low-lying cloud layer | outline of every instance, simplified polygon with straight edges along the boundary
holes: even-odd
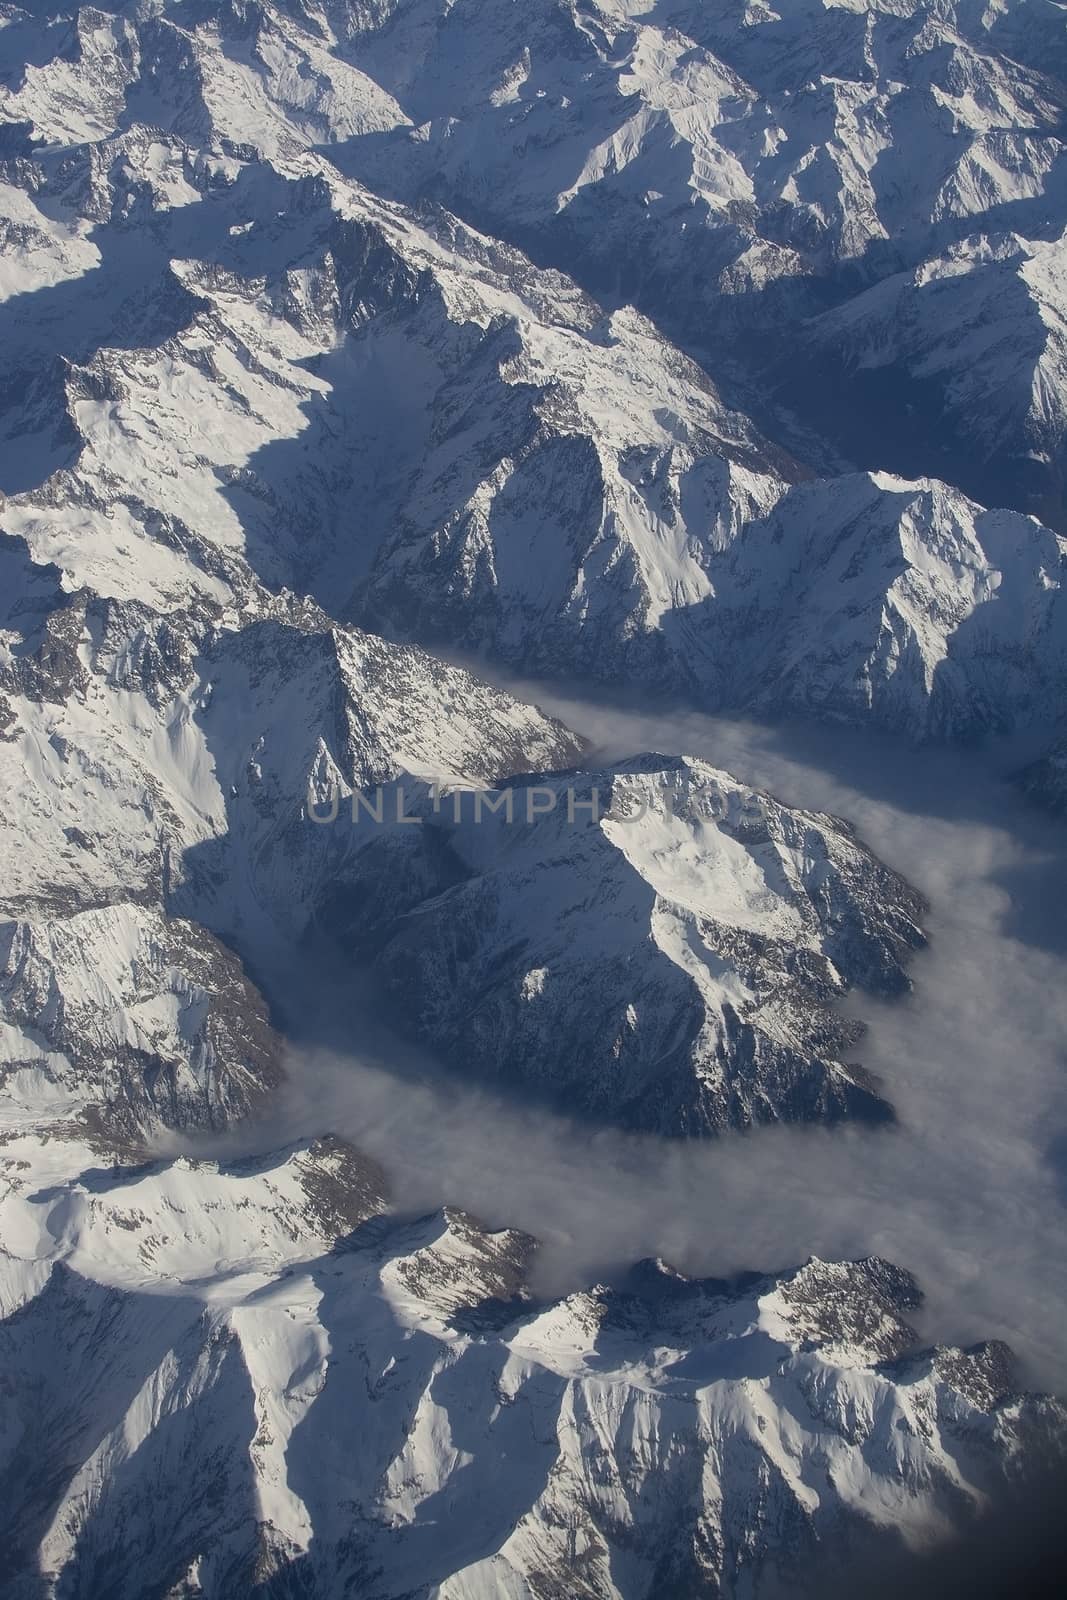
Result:
[[[999,775],[997,756],[909,750],[882,739],[822,730],[777,730],[718,719],[615,710],[553,696],[538,685],[537,697],[612,758],[646,749],[701,756],[795,804],[833,811],[851,820],[871,847],[929,897],[930,949],[914,960],[914,995],[893,1005],[854,995],[848,1003],[870,1026],[857,1055],[882,1078],[900,1119],[895,1129],[770,1129],[707,1143],[675,1142],[597,1130],[464,1083],[391,1037],[374,1019],[373,997],[344,969],[305,971],[276,991],[293,1028],[290,1080],[278,1123],[234,1135],[237,1149],[329,1130],[344,1134],[386,1166],[401,1208],[461,1205],[491,1224],[523,1227],[543,1240],[539,1288],[556,1293],[654,1253],[691,1272],[718,1274],[790,1265],[813,1253],[828,1258],[879,1253],[915,1272],[927,1296],[922,1336],[956,1342],[1005,1337],[1019,1354],[1027,1383],[1067,1390],[1065,1226],[1067,1001],[1067,831],[1030,813]]]

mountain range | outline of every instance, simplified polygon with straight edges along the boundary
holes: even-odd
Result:
[[[898,1138],[894,1084],[864,1067],[863,1008],[907,1002],[937,912],[844,817],[797,806],[683,750],[608,756],[532,702],[523,678],[667,708],[861,727],[891,750],[1017,734],[1033,746],[1016,782],[1055,813],[1065,802],[1067,49],[1057,0],[528,0],[109,0],[112,9],[31,0],[0,8],[0,1204],[2,1563],[12,1600],[310,1600],[770,1598],[975,1533],[989,1509],[1035,1492],[1064,1462],[1067,1416],[1060,1399],[1027,1391],[1002,1344],[955,1348],[917,1332],[924,1286],[874,1250],[853,1260],[765,1262],[726,1282],[643,1260],[561,1294],[539,1283],[537,1239],[453,1205],[413,1215],[386,1172],[332,1128],[297,1140],[275,1125],[298,1067],[270,974],[329,960],[440,1073],[632,1138],[753,1141],[772,1123],[820,1124],[827,1138]]]

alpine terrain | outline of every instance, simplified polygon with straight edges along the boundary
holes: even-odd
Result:
[[[825,804],[800,804],[672,738],[675,715],[869,741],[885,767],[938,747],[1011,750],[1011,784],[1055,818],[1067,806],[1067,33],[1055,0],[110,0],[0,4],[0,1594],[21,1600],[741,1600],[850,1591],[856,1577],[960,1549],[1067,1469],[1067,1404],[1001,1340],[941,1337],[944,1294],[870,1236],[842,1260],[776,1250],[774,1166],[800,1148],[904,1149],[913,1129],[891,1073],[865,1064],[868,1022],[917,1010],[945,916],[893,847]],[[371,1048],[393,1047],[398,1119],[412,1050],[443,1095],[499,1106],[664,1165],[687,1143],[768,1163],[766,1250],[737,1275],[707,1278],[642,1251],[560,1286],[515,1191],[472,1216],[459,1171],[430,1210],[323,1098],[309,1136],[303,1044],[320,1036],[354,1074]],[[536,703],[558,692],[663,718],[663,740],[622,757]],[[732,1220],[693,1205],[692,1230],[725,1242]]]

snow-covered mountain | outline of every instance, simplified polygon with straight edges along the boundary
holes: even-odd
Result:
[[[28,561],[20,540],[4,546],[9,565],[26,579],[26,594],[53,586],[38,610],[16,605],[0,638],[5,721],[0,757],[13,803],[0,824],[12,842],[3,898],[8,908],[82,909],[123,898],[164,902],[175,898],[196,862],[194,849],[242,833],[229,870],[265,873],[306,806],[309,783],[373,784],[405,772],[482,782],[573,756],[580,741],[535,709],[425,654],[330,622],[312,602],[272,597],[249,584],[240,609],[202,606],[163,615],[140,601],[104,599],[82,588],[64,595],[56,571]],[[293,886],[275,883],[277,915]],[[278,860],[277,869],[298,876],[298,862]],[[150,584],[133,565],[128,581]]]
[[[923,937],[921,899],[836,816],[788,807],[717,767],[660,755],[592,767],[567,727],[453,662],[481,656],[520,672],[655,691],[666,703],[873,724],[921,741],[1061,724],[1067,660],[1063,470],[1064,10],[1052,0],[799,0],[793,5],[610,0],[108,0],[112,7],[0,7],[0,1366],[1,1570],[14,1600],[165,1600],[771,1597],[849,1559],[935,1543],[1064,1459],[1067,1415],[1056,1400],[1016,1393],[1003,1348],[922,1349],[907,1323],[920,1294],[907,1272],[874,1258],[706,1283],[647,1262],[626,1281],[540,1298],[534,1239],[446,1210],[415,1219],[392,1207],[385,1174],[332,1132],[248,1159],[204,1159],[204,1139],[243,1122],[257,1150],[296,1136],[275,1129],[287,1062],[270,977],[321,941],[389,997],[394,1017],[450,1066],[634,1130],[757,1138],[768,1121],[890,1121],[893,1092],[851,1059],[861,1031],[845,991],[898,995]],[[1063,802],[1061,746],[1022,779],[1035,796]]]
[[[407,615],[430,640],[453,637],[503,656],[512,666],[548,672],[562,663],[612,683],[621,677],[682,692],[691,702],[714,708],[753,707],[884,725],[918,739],[971,736],[1052,717],[1061,703],[1067,665],[1067,541],[1016,512],[987,510],[934,479],[910,482],[881,474],[859,474],[793,487],[766,516],[747,520],[733,540],[700,551],[697,582],[657,616],[603,617],[588,603],[584,574],[568,603],[534,625],[531,589],[541,601],[546,577],[539,564],[517,566],[505,539],[530,548],[525,497],[514,514],[487,522],[475,507],[441,534],[424,535],[413,550],[402,532],[380,561],[357,615],[381,627]],[[678,529],[684,497],[672,491],[670,462],[651,460],[640,475],[641,491],[662,496],[662,516],[672,532]],[[631,573],[613,554],[608,557],[612,579]]]
[[[831,1008],[852,982],[888,996],[908,987],[903,964],[922,940],[920,898],[834,818],[788,809],[705,764],[648,756],[602,771],[533,776],[490,794],[457,790],[406,806],[422,827],[375,828],[362,810],[351,831],[370,838],[321,910],[321,919],[385,981],[401,1022],[458,1066],[509,1084],[523,1083],[572,1111],[642,1130],[693,1134],[778,1120],[884,1119],[892,1109],[849,1053],[863,1030]],[[379,800],[388,821],[397,807]]]
[[[382,7],[332,9],[331,23],[348,34],[346,53],[394,96],[414,125],[384,137],[358,136],[345,154],[409,186],[432,186],[457,209],[474,208],[501,233],[511,226],[568,246],[576,257],[626,285],[663,294],[675,268],[683,296],[713,267],[703,298],[707,310],[722,296],[758,293],[777,279],[817,276],[842,262],[901,257],[1003,208],[1036,218],[1063,187],[1062,96],[1053,43],[1063,66],[1062,21],[1054,5],[843,3],[808,0],[779,9],[740,1],[713,7],[677,0],[638,5],[616,0],[595,7],[544,0],[520,11],[505,0],[490,5],[402,0]],[[1005,51],[997,46],[1011,28],[1015,36]]]
[[[731,356],[735,382],[756,405],[768,397],[753,370],[779,364],[783,329],[895,272],[936,271],[936,257],[970,235],[995,252],[1005,230],[1055,245],[1067,220],[1067,169],[1063,136],[1067,67],[1062,8],[1051,0],[929,3],[925,0],[802,0],[780,7],[737,0],[709,7],[689,0],[586,4],[400,0],[395,5],[330,12],[332,25],[347,38],[346,53],[393,95],[413,125],[351,139],[338,158],[348,169],[410,200],[426,194],[572,272],[596,292],[632,299],[667,331],[713,364]],[[814,374],[800,366],[783,397],[801,422],[863,465],[940,476],[950,464],[954,395],[931,392],[922,428],[904,429],[887,454],[880,449],[906,380],[883,393],[868,384],[831,400],[851,366],[847,357]],[[1004,457],[966,483],[983,497],[1063,519],[1060,470],[1020,472],[1016,457],[1031,447],[1021,424]],[[991,300],[988,312],[1008,350],[994,377],[999,388],[1019,370],[1017,310]],[[911,367],[936,365],[943,328],[934,325]],[[854,404],[882,398],[879,417],[866,432],[854,427]]]
[[[3,524],[34,556],[105,596],[153,606],[225,607],[260,585],[314,595],[330,611],[434,644],[488,651],[525,671],[571,672],[673,688],[710,705],[791,705],[831,717],[872,718],[921,738],[1005,726],[1044,714],[1063,677],[1062,541],[1018,514],[987,514],[949,487],[868,476],[789,485],[789,463],[723,403],[698,369],[631,311],[605,315],[571,284],[445,219],[427,225],[328,174],[310,155],[308,176],[286,176],[256,160],[195,204],[162,211],[160,256],[139,299],[135,347],[110,344],[132,315],[119,278],[85,291],[103,346],[41,365],[40,341],[61,349],[85,337],[80,294],[57,328],[31,321],[25,358],[38,373],[10,426],[13,469],[47,476],[7,498]],[[159,142],[124,133],[102,181],[114,218],[127,162],[154,163]],[[196,241],[222,240],[216,261],[168,257],[184,209],[201,210]],[[102,228],[128,251],[143,227],[114,219]]]
[[[579,741],[537,711],[418,652],[332,624],[312,603],[273,599],[249,585],[241,613],[205,603],[163,616],[139,600],[104,599],[83,588],[64,594],[58,570],[31,562],[20,540],[3,544],[5,574],[17,583],[0,637],[0,680],[3,690],[0,778],[10,799],[0,827],[4,869],[0,900],[0,993],[6,1104],[11,1115],[32,1120],[45,1103],[71,1121],[91,1124],[107,1143],[135,1141],[157,1125],[217,1124],[248,1111],[279,1081],[281,1049],[261,998],[232,954],[203,924],[227,936],[255,931],[253,947],[300,934],[347,845],[343,833],[315,828],[306,818],[309,789],[345,782],[349,789],[409,772],[475,783],[574,757]]]
[[[991,504],[1000,496],[1064,529],[1067,523],[1064,486],[1067,455],[1067,248],[1063,236],[1032,240],[1008,233],[974,235],[909,271],[891,275],[838,308],[814,319],[802,334],[796,354],[782,356],[777,378],[799,403],[830,408],[827,424],[848,451],[862,459],[879,458],[905,472],[942,456],[937,471]]]
[[[136,1600],[142,1595],[349,1594],[397,1600],[402,1596],[741,1595],[777,1579],[799,1593],[815,1565],[925,1545],[973,1525],[982,1508],[1061,1448],[1067,1416],[1054,1400],[1014,1392],[1008,1356],[999,1346],[921,1349],[907,1322],[921,1298],[909,1275],[877,1259],[804,1267],[735,1283],[689,1280],[649,1262],[622,1284],[539,1301],[527,1287],[533,1241],[516,1232],[488,1232],[454,1211],[411,1220],[381,1217],[379,1176],[340,1144],[299,1147],[267,1164],[157,1163],[133,1171],[77,1170],[78,1149],[20,1139],[3,1150],[7,1317],[0,1327],[6,1387],[0,1458],[5,1497],[4,1565],[12,1597],[69,1592]]]
[[[33,125],[22,152],[3,166],[11,221],[4,243],[11,376],[4,404],[6,527],[77,584],[158,607],[240,596],[251,572],[271,589],[311,595],[331,613],[448,649],[486,650],[521,670],[632,678],[719,706],[754,705],[881,721],[922,738],[1043,717],[1064,676],[1058,593],[1064,546],[1024,517],[991,521],[953,488],[867,476],[797,485],[805,471],[723,400],[708,376],[632,309],[603,310],[572,281],[434,209],[417,215],[340,172],[329,158],[364,142],[408,152],[428,149],[421,107],[415,136],[373,75],[413,29],[408,64],[479,105],[478,75],[441,65],[449,38],[467,61],[473,28],[492,38],[483,7],[405,8],[370,16],[176,7],[160,12],[80,13],[73,33],[25,18],[12,35],[34,58],[13,80],[8,114]],[[1057,460],[1056,330],[1048,333],[1047,399],[1026,407],[1024,342],[1004,326],[1007,298],[990,287],[994,354],[943,407],[945,427],[974,436],[973,414],[994,381],[1003,398],[983,415],[981,437],[1014,457],[1038,447]],[[978,95],[989,44],[956,96],[971,118],[1039,122],[1047,110],[1029,68],[1009,66]],[[581,61],[608,46],[588,17],[558,6],[544,27],[566,32]],[[72,62],[101,60],[91,127],[71,122]],[[833,570],[844,537],[890,552],[883,562]],[[1057,244],[1024,246],[1043,283],[1057,284]],[[592,68],[591,84],[574,103],[584,130],[607,91]],[[634,260],[637,236],[611,200],[628,242],[607,241],[613,259]],[[924,334],[890,365],[937,363]],[[885,13],[867,19],[913,38],[915,20]],[[854,31],[861,14],[830,7],[824,25]],[[534,217],[520,183],[491,184]],[[533,75],[517,103],[545,115]],[[851,314],[867,329],[864,296],[814,329]],[[938,57],[926,31],[906,60]],[[625,22],[626,50],[655,24]],[[941,282],[947,270],[926,264],[913,278]],[[505,39],[519,12],[503,5],[498,19]],[[308,106],[339,124],[312,128]],[[610,73],[610,102],[631,105]],[[478,149],[507,151],[482,131]],[[1001,417],[1022,415],[1017,439]]]
[[[6,635],[6,722],[0,772],[15,801],[4,821],[6,962],[0,996],[16,1072],[44,1057],[50,1092],[79,1091],[84,1114],[132,1134],[150,1124],[227,1120],[272,1083],[278,1054],[256,994],[204,924],[257,960],[318,927],[351,938],[352,920],[404,1013],[439,1051],[505,1079],[567,1094],[575,1107],[647,1128],[694,1131],[761,1121],[886,1114],[887,1108],[846,1054],[858,1030],[828,1008],[852,981],[886,994],[905,986],[901,960],[920,941],[918,898],[832,819],[790,811],[721,772],[651,759],[603,774],[567,773],[579,741],[536,711],[417,651],[335,625],[312,603],[251,593],[241,614],[203,607],[162,617],[140,601],[103,600],[82,590],[67,599],[12,539],[5,552],[39,602]],[[453,795],[417,830],[396,821],[430,783]],[[352,794],[397,781],[375,824]],[[603,812],[638,809],[636,821],[594,821],[581,797],[592,786]],[[484,787],[523,770],[534,773],[524,789],[487,796]]]

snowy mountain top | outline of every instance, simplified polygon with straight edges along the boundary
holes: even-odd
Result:
[[[1033,1471],[1065,1417],[1053,1401],[1012,1393],[1004,1354],[994,1347],[917,1352],[903,1319],[918,1301],[913,1281],[884,1262],[821,1263],[732,1286],[680,1279],[660,1265],[644,1270],[641,1290],[595,1290],[554,1303],[515,1303],[529,1242],[448,1211],[414,1221],[373,1217],[373,1183],[350,1182],[352,1157],[335,1149],[228,1167],[201,1161],[75,1174],[76,1150],[18,1142],[5,1150],[4,1236],[18,1257],[20,1306],[0,1327],[13,1400],[0,1451],[10,1487],[9,1569],[20,1593],[42,1566],[53,1582],[109,1583],[111,1594],[133,1600],[147,1578],[205,1594],[238,1593],[266,1575],[336,1593],[348,1586],[386,1600],[435,1584],[446,1596],[535,1595],[583,1583],[579,1592],[654,1596],[679,1575],[696,1592],[760,1583],[769,1550],[797,1586],[831,1532],[857,1554],[881,1538],[921,1547],[969,1526],[980,1508]],[[318,1180],[346,1198],[326,1223],[305,1196]]]
[[[607,876],[613,851],[622,856],[630,870],[679,911],[771,939],[784,938],[796,945],[822,939],[834,924],[832,879],[857,901],[883,905],[887,914],[884,961],[873,961],[865,980],[890,992],[905,985],[902,964],[918,936],[915,923],[925,909],[920,897],[865,849],[848,824],[830,816],[785,807],[772,796],[697,758],[664,758],[649,754],[628,759],[602,771],[580,769],[513,780],[484,805],[460,792],[434,803],[432,825],[443,828],[453,850],[477,873],[500,867],[516,874],[528,874],[532,861],[563,859],[574,871],[589,850]],[[904,916],[894,934],[896,915]]]
[[[702,762],[647,756],[603,770],[527,775],[493,791],[402,786],[364,797],[330,825],[348,840],[348,853],[323,889],[316,918],[382,985],[399,1024],[457,1067],[528,1087],[567,1108],[646,1131],[700,1134],[776,1120],[886,1119],[892,1115],[880,1088],[849,1054],[863,1029],[834,1008],[852,982],[888,996],[907,988],[906,961],[922,943],[923,901],[833,817],[791,809]]]

